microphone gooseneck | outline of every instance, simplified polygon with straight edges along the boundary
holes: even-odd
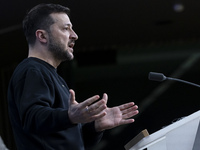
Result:
[[[162,73],[150,72],[148,77],[149,79],[150,80],[157,81],[161,82],[165,80],[171,80],[180,82],[184,83],[198,87],[200,87],[200,85],[194,83],[179,79],[175,78],[167,77],[163,74]]]

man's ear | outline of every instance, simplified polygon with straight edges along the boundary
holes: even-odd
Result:
[[[48,42],[47,41],[48,36],[46,31],[44,30],[38,30],[34,33],[36,34],[36,39],[39,39],[37,40],[44,44]]]

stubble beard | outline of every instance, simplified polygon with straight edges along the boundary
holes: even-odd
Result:
[[[61,61],[61,62],[66,61],[74,60],[73,59],[73,54],[69,54],[71,53],[69,51],[65,49],[65,45],[59,42],[54,38],[52,37],[54,36],[50,35],[48,48],[50,52],[51,52],[55,59]]]

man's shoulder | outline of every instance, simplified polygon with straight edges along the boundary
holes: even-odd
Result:
[[[44,75],[47,76],[51,75],[49,74],[53,74],[57,71],[54,68],[45,62],[39,59],[35,58],[27,58],[25,59],[20,63],[18,65],[15,69],[14,74],[13,72],[13,76],[19,78],[17,77],[22,78],[24,77],[22,76],[26,76],[28,72],[29,73],[34,71],[39,72]]]
[[[48,70],[55,70],[54,68],[47,63],[42,60],[41,60],[37,58],[27,58],[23,60],[16,68],[16,70],[19,70],[23,72],[23,71],[30,70],[34,70],[32,69],[40,71],[45,70],[45,71]]]

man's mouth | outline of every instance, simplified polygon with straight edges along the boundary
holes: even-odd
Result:
[[[73,49],[73,48],[75,44],[75,42],[70,42],[68,45],[68,47]]]

